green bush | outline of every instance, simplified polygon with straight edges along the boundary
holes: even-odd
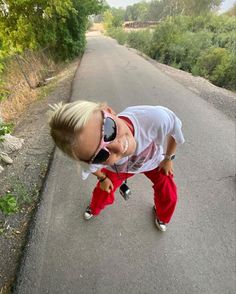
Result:
[[[236,57],[230,54],[229,55],[222,59],[222,61],[216,68],[212,74],[211,78],[210,76],[210,81],[216,85],[227,88],[232,90],[236,90]]]
[[[169,59],[169,64],[173,65],[174,64],[178,65],[180,69],[191,72],[191,70],[195,64],[197,59],[200,55],[202,51],[210,47],[212,43],[211,38],[212,40],[212,34],[205,31],[201,31],[197,33],[189,32],[184,33],[176,38],[175,42],[170,44],[166,51],[168,51]]]
[[[224,48],[218,48],[212,47],[212,48],[205,50],[198,59],[196,65],[195,71],[200,75],[208,79],[215,84],[219,86],[226,87],[233,89],[235,89],[236,83],[236,57],[230,53],[230,51]]]
[[[236,18],[223,15],[217,15],[211,13],[197,17],[185,16],[170,17],[160,23],[153,31],[149,30],[138,31],[126,33],[120,28],[118,29],[110,28],[109,33],[112,37],[117,39],[120,44],[127,42],[128,45],[141,51],[160,62],[167,64],[192,73],[196,75],[200,75],[205,77],[215,84],[224,87],[231,89],[235,89],[236,85],[236,40],[235,36],[236,26]]]
[[[232,52],[236,52],[236,29],[235,27],[235,31],[227,32],[223,32],[215,35],[213,39],[214,46],[217,47],[226,48],[230,51]]]
[[[112,27],[107,30],[108,35],[117,40],[119,44],[123,45],[125,44],[127,39],[127,35],[124,30],[120,27],[115,27],[117,28]]]
[[[152,35],[151,31],[147,29],[148,30],[136,31],[127,33],[127,44],[131,47],[136,49],[148,55],[150,55],[150,45],[152,41]]]
[[[157,27],[154,33],[150,52],[151,57],[156,59],[166,64],[173,65],[177,66],[177,67],[187,71],[191,71],[192,67],[195,65],[196,61],[202,50],[209,48],[212,44],[213,33],[205,30],[194,32],[192,31],[193,27],[191,23],[191,17],[178,17],[176,18],[171,18]]]
[[[169,47],[172,43],[173,45],[179,37],[180,33],[177,26],[173,24],[172,19],[170,19],[166,21],[157,26],[153,34],[152,43],[150,46],[150,56],[155,59],[167,64],[170,64],[171,62],[169,54]]]

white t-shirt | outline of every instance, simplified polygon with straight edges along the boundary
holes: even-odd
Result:
[[[126,108],[126,109],[117,115],[120,116],[127,117],[132,122],[134,129],[134,136],[137,146],[134,154],[123,158],[114,165],[110,166],[99,164],[88,164],[81,162],[82,170],[82,178],[86,179],[90,173],[93,173],[104,167],[115,172],[134,173],[134,174],[152,170],[156,168],[164,158],[163,153],[164,153],[163,146],[167,135],[171,135],[175,140],[177,144],[184,144],[184,138],[181,130],[182,124],[178,117],[170,110],[168,108],[160,106],[144,106],[135,106]]]

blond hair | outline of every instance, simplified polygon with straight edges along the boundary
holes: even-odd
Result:
[[[92,101],[77,100],[79,101],[63,104],[62,102],[52,105],[48,105],[52,108],[49,112],[49,124],[51,128],[51,135],[56,145],[65,153],[71,157],[78,160],[79,159],[74,150],[76,141],[76,136],[79,132],[82,129],[93,113],[104,108],[106,104],[104,103],[90,102]]]

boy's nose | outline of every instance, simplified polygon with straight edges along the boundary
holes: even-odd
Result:
[[[115,140],[108,145],[107,148],[110,152],[117,153],[122,153],[123,149],[123,144],[122,146],[121,140],[117,139]]]

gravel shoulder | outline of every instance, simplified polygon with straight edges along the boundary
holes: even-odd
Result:
[[[19,213],[5,217],[0,211],[0,227],[3,232],[0,236],[0,293],[11,293],[11,287],[14,281],[18,266],[25,243],[27,239],[27,234],[31,219],[35,211],[40,200],[40,191],[44,183],[53,153],[54,149],[54,145],[50,137],[47,121],[47,116],[48,104],[52,104],[61,101],[69,101],[71,94],[71,85],[80,60],[76,60],[71,63],[58,74],[53,82],[40,90],[43,93],[38,100],[30,105],[26,111],[17,122],[13,136],[24,139],[23,149],[10,155],[13,160],[13,165],[4,166],[4,170],[0,175],[0,195],[4,195],[8,191],[16,191],[18,199],[21,204]]]
[[[0,294],[5,293],[11,293],[11,287],[13,284],[23,249],[27,241],[27,233],[31,222],[30,222],[40,200],[40,193],[50,166],[50,161],[52,157],[54,149],[54,145],[50,137],[49,132],[46,113],[48,109],[48,104],[52,104],[61,101],[68,101],[71,95],[71,85],[80,60],[75,60],[66,67],[57,77],[52,86],[53,90],[44,98],[33,103],[22,116],[17,123],[14,134],[17,137],[24,139],[24,144],[22,149],[11,156],[14,160],[12,165],[6,166],[4,171],[0,176],[0,195],[17,188],[19,196],[24,203],[19,213],[5,218],[0,212],[0,227],[4,229],[4,233],[0,237]],[[236,107],[236,93],[214,86],[206,80],[200,77],[195,77],[190,74],[163,64],[161,64],[134,50],[130,49],[141,55],[159,69],[213,105],[232,119],[235,119]]]

